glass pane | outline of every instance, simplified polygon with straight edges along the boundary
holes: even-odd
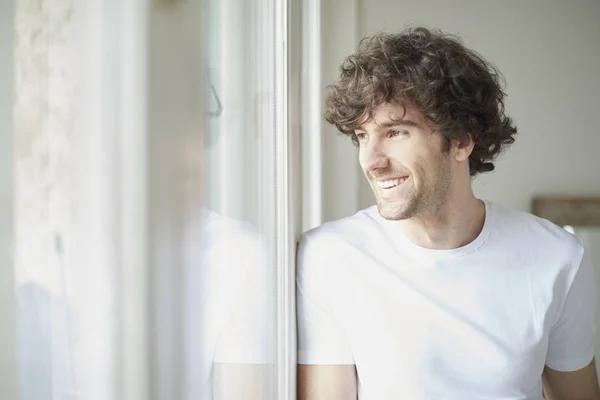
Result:
[[[281,182],[275,165],[287,156],[276,150],[286,132],[280,99],[286,82],[276,76],[286,49],[276,45],[279,0],[206,0],[202,2],[153,2],[146,17],[137,17],[148,23],[147,44],[148,61],[139,61],[150,79],[128,85],[135,68],[126,68],[128,46],[118,43],[118,35],[129,22],[116,1],[16,0],[14,139],[15,277],[18,299],[19,378],[22,399],[118,399],[128,392],[125,386],[137,372],[152,381],[133,389],[157,399],[278,399],[282,363],[279,321],[281,253],[278,234],[286,219],[278,216],[282,201]],[[132,338],[123,321],[130,308],[126,289],[137,286],[122,283],[124,275],[134,279],[139,272],[142,291],[148,286],[147,317],[138,319],[149,323],[139,328],[139,342],[149,344],[148,365],[129,363]],[[132,115],[122,109],[129,99],[146,100],[150,116]],[[200,63],[196,46],[202,39],[207,63]],[[124,273],[128,260],[134,260],[136,273]],[[196,198],[198,176],[202,176],[202,199]],[[148,99],[139,99],[131,92],[148,90]],[[139,128],[134,141],[126,127]],[[120,237],[134,231],[144,238]],[[147,182],[129,187],[138,177]],[[147,227],[147,233],[126,227]],[[203,139],[200,151],[196,141]]]
[[[204,331],[207,335],[207,349],[212,358],[213,376],[211,383],[214,399],[276,399],[275,359],[277,350],[276,304],[278,300],[276,291],[275,212],[275,131],[276,111],[274,106],[276,97],[274,32],[275,6],[274,1],[210,0],[206,17],[208,58],[206,101],[208,116],[206,123],[204,154],[204,189],[205,193],[203,275],[211,280],[202,286],[205,292]]]

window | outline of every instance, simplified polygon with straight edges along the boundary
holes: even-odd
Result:
[[[131,1],[123,4],[116,0],[72,1],[14,0],[14,99],[12,163],[15,184],[6,185],[13,203],[11,237],[2,244],[14,241],[13,267],[16,299],[19,386],[21,399],[173,399],[222,398],[292,399],[295,391],[294,239],[299,230],[299,124],[295,120],[298,79],[291,41],[295,20],[286,0]]]

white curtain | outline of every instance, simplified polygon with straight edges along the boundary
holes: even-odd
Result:
[[[14,186],[15,265],[19,368],[21,399],[113,399],[115,387],[115,336],[114,250],[111,246],[110,182],[103,175],[104,165],[111,158],[104,143],[107,133],[103,113],[102,12],[99,0],[85,4],[73,0],[17,0],[15,23]]]

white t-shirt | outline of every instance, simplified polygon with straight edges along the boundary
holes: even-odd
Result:
[[[594,356],[595,313],[596,293],[592,265],[579,240],[565,230],[547,221],[526,213],[508,210],[494,203],[486,202],[486,217],[482,232],[474,241],[464,247],[448,250],[425,249],[414,244],[406,237],[398,223],[383,219],[374,206],[345,219],[327,223],[305,234],[300,244],[298,256],[297,295],[299,334],[299,363],[319,365],[356,364],[359,398],[372,400],[395,399],[425,400],[438,399],[542,399],[541,378],[544,365],[559,371],[577,370],[589,364]]]
[[[190,223],[185,250],[185,260],[188,267],[185,273],[186,294],[185,307],[186,367],[190,376],[188,390],[192,398],[203,399],[213,398],[213,390],[220,392],[221,388],[214,388],[212,383],[214,363],[243,365],[248,364],[272,366],[274,362],[274,348],[275,326],[272,269],[264,255],[264,250],[260,235],[248,224],[224,217],[211,211],[204,210],[201,219]],[[221,382],[226,385],[235,385],[241,382]]]

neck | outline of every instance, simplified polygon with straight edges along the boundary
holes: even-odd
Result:
[[[439,209],[427,214],[401,221],[405,233],[412,242],[419,246],[432,249],[452,249],[464,246],[475,240],[482,230],[485,219],[485,207],[482,201],[478,200],[470,190],[460,197],[453,196],[443,205]]]

